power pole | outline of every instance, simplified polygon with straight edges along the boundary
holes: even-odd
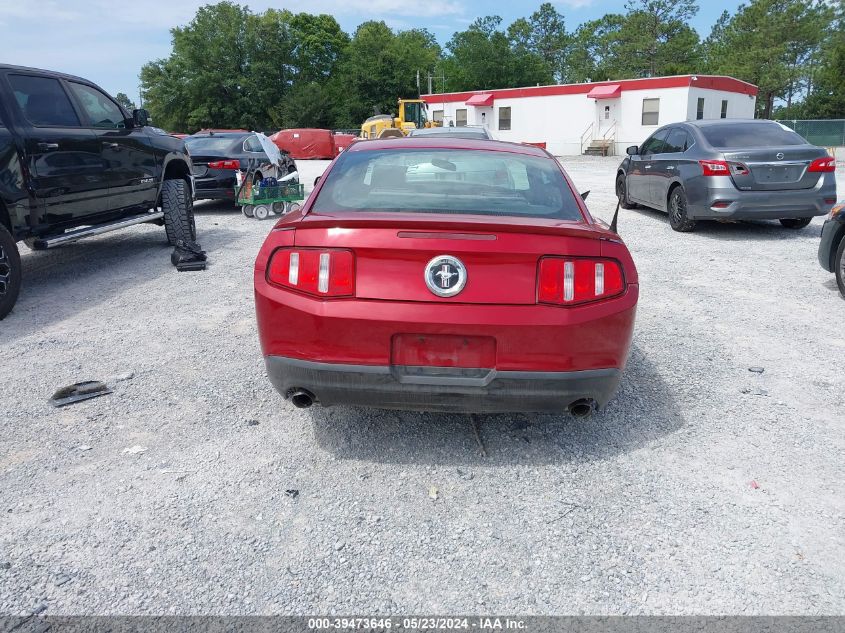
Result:
[[[432,82],[433,78],[431,73],[429,72],[427,77],[428,81],[428,94],[432,94]]]

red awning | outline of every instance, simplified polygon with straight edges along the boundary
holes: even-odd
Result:
[[[475,106],[492,106],[494,101],[494,97],[492,93],[485,94],[476,94],[470,97],[465,103],[466,105]]]
[[[588,98],[599,99],[618,98],[621,93],[621,86],[618,84],[607,85],[597,86],[591,89],[587,96]]]

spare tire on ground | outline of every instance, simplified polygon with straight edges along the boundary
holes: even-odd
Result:
[[[164,181],[162,186],[161,203],[168,242],[174,247],[180,239],[187,242],[196,240],[196,231],[190,187],[186,181],[181,179],[170,179]]]

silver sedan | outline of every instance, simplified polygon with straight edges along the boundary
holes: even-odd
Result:
[[[701,120],[671,124],[660,128],[641,145],[627,148],[627,156],[618,168],[616,180],[616,193],[624,209],[640,205],[667,212],[671,227],[677,231],[692,231],[697,220],[710,219],[778,219],[785,227],[797,229],[807,226],[813,217],[827,214],[836,201],[835,160],[822,148],[810,144],[798,134],[777,122],[764,120]]]

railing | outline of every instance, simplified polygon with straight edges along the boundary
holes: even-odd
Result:
[[[580,153],[583,154],[584,152],[585,139],[588,139],[587,142],[591,142],[593,139],[593,130],[594,124],[590,123],[589,125],[582,134],[580,140]]]
[[[607,152],[607,155],[615,155],[615,136],[617,121],[613,119],[613,121],[606,131],[602,135],[602,139],[605,143],[606,149],[613,150]]]

